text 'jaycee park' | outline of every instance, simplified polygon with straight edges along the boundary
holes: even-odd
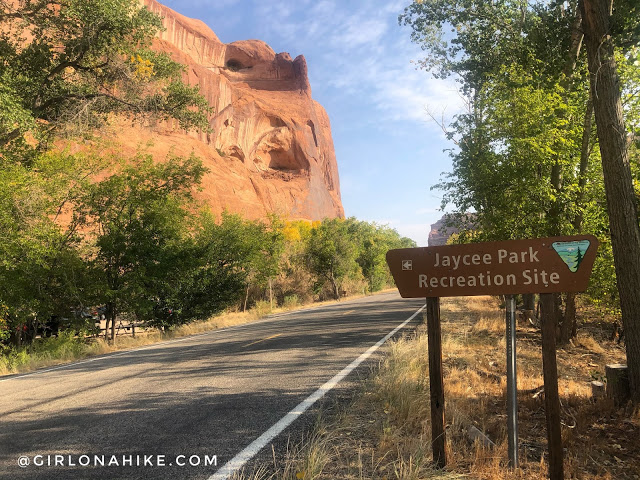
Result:
[[[388,253],[387,258],[402,297],[434,297],[493,294],[540,293],[580,291],[586,288],[589,272],[595,258],[598,242],[594,236],[584,235],[470,244],[393,250]]]
[[[538,284],[548,285],[549,283],[558,284],[560,280],[560,274],[556,272],[548,272],[543,269],[539,271],[535,269],[522,269],[520,279],[513,273],[505,274],[492,274],[490,270],[471,275],[445,276],[429,276],[425,274],[419,274],[418,279],[420,288],[437,287],[448,288],[452,287],[501,286],[516,286],[519,280],[525,285]],[[456,272],[460,266],[485,265],[501,264],[507,262],[511,264],[527,264],[540,263],[537,250],[530,246],[526,251],[511,251],[504,249],[497,249],[496,259],[492,253],[479,254],[447,255],[436,252],[433,268],[446,267]]]

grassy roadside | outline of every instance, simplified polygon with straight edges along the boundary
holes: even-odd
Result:
[[[340,302],[335,300],[306,304],[291,303],[286,306],[271,309],[268,302],[259,302],[256,307],[245,312],[226,312],[212,317],[208,320],[190,323],[169,331],[150,330],[138,333],[134,339],[131,335],[116,336],[115,342],[111,343],[107,342],[102,338],[93,338],[85,339],[76,337],[72,334],[61,333],[57,338],[39,339],[28,347],[12,350],[8,354],[0,355],[0,376],[26,372],[80,360],[90,357],[124,350],[128,350],[169,340],[251,322],[273,315],[294,311],[315,308]],[[360,298],[365,295],[352,295],[340,301],[349,300]],[[374,294],[387,293],[396,289],[388,289]]]
[[[431,466],[427,340],[423,326],[414,335],[391,343],[382,362],[349,405],[325,414],[316,430],[304,444],[290,449],[283,460],[249,474],[236,475],[236,480],[326,480],[349,479],[403,480],[472,478],[477,479],[546,479],[546,438],[541,353],[539,331],[522,322],[517,326],[519,433],[521,465],[517,471],[508,470],[507,463],[506,419],[506,348],[504,336],[504,314],[491,297],[442,299],[442,320],[448,455],[448,468],[436,472]],[[604,376],[604,365],[624,361],[624,349],[605,338],[606,334],[596,322],[585,320],[576,342],[558,351],[559,384],[562,406],[562,432],[565,451],[565,478],[606,480],[611,479],[640,479],[640,413],[623,408],[617,409],[608,400],[592,400],[589,381]],[[484,433],[496,444],[493,448],[470,441],[467,431],[472,425]],[[583,309],[582,318],[590,317]]]

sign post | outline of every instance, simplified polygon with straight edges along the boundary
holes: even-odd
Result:
[[[441,336],[439,298],[451,296],[507,295],[507,393],[509,460],[513,468],[518,465],[517,426],[517,398],[515,340],[515,294],[540,294],[543,308],[542,321],[542,345],[550,471],[552,480],[561,479],[563,474],[555,341],[555,307],[551,293],[586,291],[599,242],[593,235],[581,235],[521,240],[389,250],[386,259],[402,298],[427,298],[427,306],[433,457],[435,463],[440,467],[446,466]]]
[[[518,433],[517,410],[517,391],[516,348],[516,330],[515,315],[516,305],[515,296],[511,295],[506,295],[506,332],[507,370],[507,424],[508,446],[508,453],[509,463],[512,468],[518,468]]]
[[[563,451],[561,433],[560,402],[559,398],[556,353],[556,306],[552,294],[541,294],[540,298],[541,302],[542,355],[543,359],[543,372],[545,404],[545,410],[549,458],[549,480],[560,480],[564,479],[563,470]]]
[[[444,388],[442,362],[441,326],[440,317],[440,299],[437,297],[428,297],[426,301],[428,344],[429,371],[430,387],[430,399],[432,438],[432,445],[433,461],[438,468],[444,468],[446,465],[446,443],[444,399]]]

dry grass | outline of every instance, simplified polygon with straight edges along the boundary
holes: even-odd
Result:
[[[315,440],[313,456],[318,456],[317,448],[322,450],[323,468],[310,474],[303,465],[304,457],[289,458],[290,465],[265,477],[274,480],[297,478],[325,480],[350,479],[403,480],[468,478],[494,480],[508,479],[539,480],[547,478],[544,396],[539,387],[543,386],[540,332],[526,323],[519,323],[517,330],[520,469],[514,470],[508,468],[506,430],[506,359],[504,314],[491,297],[442,299],[442,319],[448,458],[448,467],[441,472],[432,468],[427,347],[426,334],[422,326],[411,338],[399,339],[388,346],[385,358],[353,402],[338,414],[332,413]],[[587,321],[575,343],[558,350],[559,389],[561,400],[562,435],[565,449],[565,477],[579,479],[640,479],[640,411],[617,409],[606,399],[592,400],[589,382],[604,371],[605,363],[619,363],[624,357],[624,350],[612,342],[595,340],[602,337]],[[497,444],[493,449],[469,441],[467,430],[473,424]],[[282,475],[285,470],[299,476]]]
[[[328,433],[319,426],[311,437],[296,444],[288,443],[282,459],[278,459],[273,451],[273,464],[260,465],[234,473],[230,480],[310,480],[317,479],[331,459],[328,444]]]

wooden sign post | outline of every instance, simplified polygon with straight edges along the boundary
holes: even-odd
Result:
[[[591,235],[584,235],[445,246],[389,250],[386,259],[402,298],[426,298],[431,398],[433,461],[439,468],[446,465],[445,419],[439,298],[451,296],[509,295],[507,313],[508,413],[509,459],[512,466],[517,466],[517,427],[515,337],[515,306],[512,295],[540,293],[543,307],[542,342],[550,474],[552,480],[563,479],[562,450],[560,426],[555,337],[555,307],[551,293],[586,291],[599,240]]]
[[[507,353],[506,357],[507,383],[507,428],[509,465],[513,468],[517,468],[518,464],[518,432],[517,409],[517,393],[516,328],[515,316],[516,312],[516,301],[514,295],[506,295],[506,347]]]
[[[556,306],[552,294],[540,294],[541,308],[542,347],[543,367],[543,376],[545,403],[545,410],[548,446],[549,479],[554,480],[560,480],[564,478],[563,469],[563,451],[561,433],[560,402],[559,398],[556,351]]]
[[[440,310],[440,299],[437,297],[426,298],[429,368],[430,390],[430,401],[432,433],[432,445],[433,461],[438,468],[444,468],[446,465],[446,436],[445,431],[444,388],[442,364],[442,350],[441,333]]]

